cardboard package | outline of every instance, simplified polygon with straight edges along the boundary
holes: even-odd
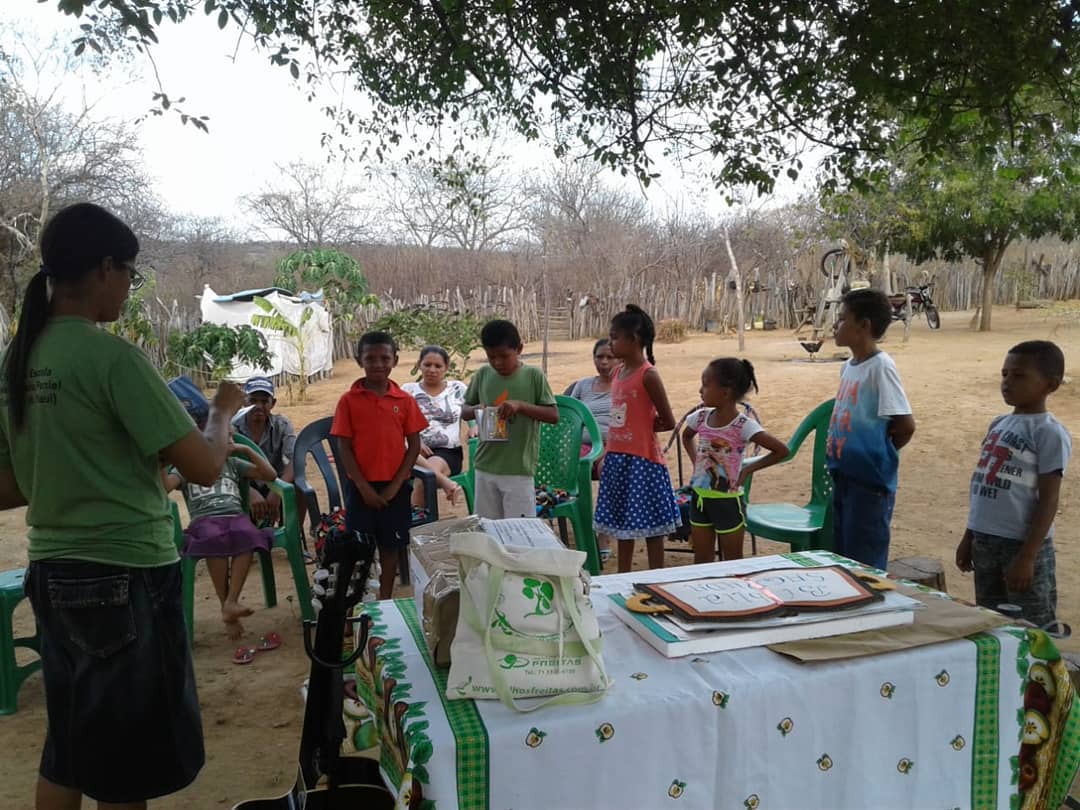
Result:
[[[415,528],[412,533],[410,548],[410,571],[413,581],[417,612],[428,647],[437,666],[449,666],[451,646],[458,620],[459,600],[458,563],[449,548],[449,538],[454,533],[479,531],[490,535],[503,545],[514,546],[563,548],[562,544],[544,521],[534,518],[493,520],[470,516],[463,518],[451,518]]]
[[[768,645],[769,649],[803,662],[837,660],[904,650],[935,643],[963,638],[1008,624],[1010,620],[1001,614],[955,601],[942,594],[930,593],[900,584],[897,591],[923,603],[923,609],[914,611],[914,622],[910,625],[879,630],[870,630],[832,637],[780,643]]]

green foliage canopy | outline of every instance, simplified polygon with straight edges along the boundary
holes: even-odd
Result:
[[[313,87],[329,76],[352,78],[356,92],[374,108],[362,115],[348,103],[329,110],[342,133],[365,135],[379,159],[391,148],[411,143],[410,156],[429,154],[438,138],[453,134],[460,140],[505,121],[528,139],[553,138],[557,155],[582,152],[647,184],[657,174],[652,159],[657,149],[675,156],[712,155],[712,181],[725,188],[748,184],[767,193],[781,174],[800,174],[799,146],[827,146],[826,172],[854,179],[894,141],[898,117],[923,122],[914,147],[923,154],[936,154],[962,136],[984,145],[1008,142],[1018,152],[1030,152],[1047,123],[1031,114],[1030,91],[1054,96],[1061,115],[1051,124],[1076,133],[1080,98],[1076,65],[1080,39],[1076,2],[1015,0],[910,0],[906,2],[807,0],[768,4],[755,0],[497,0],[413,2],[374,0],[56,0],[61,11],[80,15],[85,24],[76,48],[153,47],[160,27],[201,12],[244,29],[276,64]]]
[[[987,148],[962,139],[954,148],[932,160],[901,150],[894,152],[889,173],[876,187],[863,193],[850,191],[826,203],[833,212],[869,211],[877,224],[878,248],[887,240],[891,248],[918,262],[936,259],[955,262],[969,256],[981,265],[984,278],[981,329],[990,329],[994,280],[1007,247],[1016,239],[1036,239],[1053,233],[1068,242],[1080,235],[1080,196],[1075,189],[1080,178],[1080,140],[1062,129],[1049,128],[1033,139],[1032,149],[1020,149],[1006,140]]]

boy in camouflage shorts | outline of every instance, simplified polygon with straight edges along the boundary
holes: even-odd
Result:
[[[1003,400],[1014,408],[1013,412],[994,419],[983,442],[981,455],[971,480],[968,526],[956,551],[956,565],[963,571],[974,571],[977,604],[994,609],[1005,602],[1021,606],[1025,619],[1040,627],[1055,620],[1057,599],[1053,527],[1062,479],[1071,451],[1071,435],[1046,408],[1047,397],[1059,387],[1064,375],[1064,358],[1061,349],[1050,341],[1026,341],[1010,349],[1003,363],[1001,385]]]

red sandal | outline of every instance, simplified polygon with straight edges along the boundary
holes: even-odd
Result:
[[[233,663],[239,665],[250,664],[254,659],[256,651],[254,648],[246,647],[240,647],[235,650],[232,660]]]
[[[281,636],[276,632],[272,631],[262,636],[257,644],[256,649],[260,652],[265,652],[274,650],[281,646],[282,642]]]

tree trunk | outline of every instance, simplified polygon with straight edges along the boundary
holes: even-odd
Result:
[[[889,245],[886,243],[884,250],[882,263],[883,281],[883,290],[886,296],[891,296],[895,293],[889,259]]]
[[[990,315],[994,313],[994,281],[998,273],[998,267],[1001,263],[1001,256],[1005,251],[997,251],[991,246],[983,256],[983,296],[982,315],[978,323],[978,331],[983,332],[990,332]]]
[[[731,266],[730,277],[734,279],[735,285],[735,304],[737,311],[737,328],[738,348],[741,353],[745,350],[745,321],[744,302],[742,284],[735,257],[731,244],[729,230],[725,226],[724,231],[725,244]]]

